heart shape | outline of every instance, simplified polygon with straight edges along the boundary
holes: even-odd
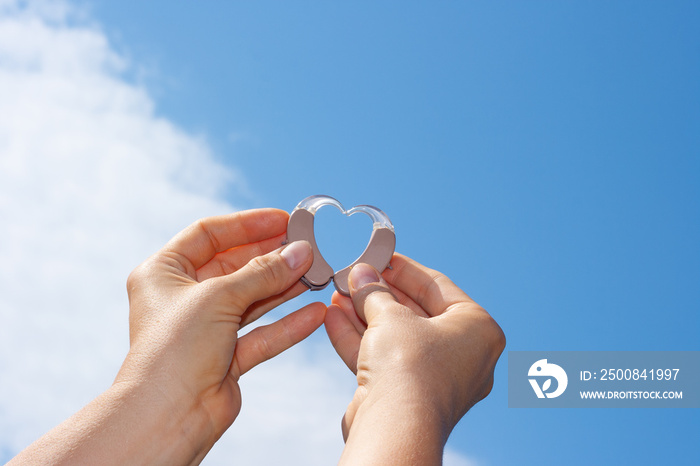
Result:
[[[314,214],[314,232],[316,241],[322,256],[333,269],[337,271],[354,262],[365,249],[369,242],[373,228],[373,223],[367,215],[357,215],[347,216],[335,207],[322,207]]]
[[[315,195],[302,200],[291,213],[287,230],[287,242],[302,240],[308,241],[313,249],[314,261],[308,272],[302,277],[302,281],[312,290],[324,289],[333,280],[336,288],[341,294],[349,296],[348,276],[353,266],[360,262],[369,264],[375,267],[380,273],[387,267],[395,249],[395,235],[394,228],[386,214],[375,206],[361,205],[346,210],[339,201],[329,196]],[[344,215],[349,216],[361,212],[369,216],[373,221],[373,231],[367,246],[358,259],[348,266],[336,272],[325,260],[321,254],[315,239],[314,222],[314,217],[317,210],[326,205],[332,205],[339,209]]]

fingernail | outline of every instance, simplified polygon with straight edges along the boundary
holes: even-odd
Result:
[[[304,241],[295,241],[287,246],[281,251],[281,255],[291,269],[295,269],[302,265],[308,258],[311,254],[311,248],[308,242]]]
[[[357,290],[366,285],[372,283],[376,283],[380,281],[378,273],[371,265],[360,263],[353,267],[349,275],[349,281],[353,289]]]

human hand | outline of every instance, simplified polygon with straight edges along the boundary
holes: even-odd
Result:
[[[310,244],[302,241],[294,243],[279,251],[285,237],[288,214],[280,210],[260,209],[200,220],[176,236],[160,251],[134,270],[127,282],[130,305],[130,350],[114,384],[145,384],[157,388],[158,394],[155,398],[176,416],[192,418],[193,411],[201,428],[186,429],[193,436],[188,440],[197,452],[206,452],[234,420],[241,408],[239,377],[254,366],[278,354],[310,335],[323,322],[326,306],[320,303],[311,304],[269,325],[257,328],[242,337],[236,337],[239,329],[278,305],[308,289],[299,280],[313,262]]]
[[[112,386],[67,420],[40,438],[14,458],[9,464],[197,464],[233,421],[242,407],[238,377],[256,365],[278,354],[311,334],[324,320],[326,306],[320,303],[311,304],[271,324],[257,328],[239,338],[238,330],[278,305],[308,289],[298,281],[313,262],[310,244],[301,240],[282,248],[288,219],[287,212],[262,208],[198,221],[173,238],[165,247],[134,270],[127,282],[130,305],[130,350]]]
[[[388,269],[380,276],[371,266],[360,264],[354,267],[349,278],[351,299],[335,293],[326,314],[325,325],[331,342],[342,359],[357,376],[358,387],[343,419],[343,434],[347,443],[342,460],[363,464],[430,464],[441,460],[443,447],[451,430],[468,410],[491,391],[494,367],[505,345],[505,336],[491,316],[445,276],[399,254],[395,254]]]

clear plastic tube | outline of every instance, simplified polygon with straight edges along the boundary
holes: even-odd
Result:
[[[332,205],[339,209],[344,215],[349,216],[359,212],[366,214],[373,220],[373,231],[382,228],[386,228],[394,232],[394,227],[386,213],[376,207],[369,205],[358,205],[346,211],[344,207],[339,201],[332,197],[324,195],[314,195],[304,199],[298,204],[294,210],[304,209],[314,215],[318,209],[326,205]]]
[[[364,213],[372,219],[373,223],[373,230],[376,230],[380,228],[386,228],[393,232],[395,231],[392,223],[386,213],[385,213],[379,208],[369,205],[358,205],[345,212],[345,215],[350,216],[358,212]]]
[[[294,210],[304,209],[315,215],[316,211],[321,207],[327,205],[332,205],[339,209],[342,213],[346,213],[346,211],[342,204],[339,201],[332,197],[324,195],[314,195],[306,198],[299,203]]]

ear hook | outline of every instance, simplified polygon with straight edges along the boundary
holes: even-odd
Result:
[[[379,208],[369,205],[359,205],[349,209],[346,213],[347,216],[351,216],[358,212],[364,213],[372,219],[373,223],[373,229],[386,228],[394,232],[394,228],[388,216]]]
[[[342,204],[339,201],[332,197],[324,195],[313,195],[306,198],[299,203],[295,208],[292,214],[296,211],[301,209],[309,211],[313,215],[315,215],[316,211],[321,207],[325,205],[332,205],[339,209],[342,213],[346,214],[346,211]]]
[[[367,205],[356,206],[346,211],[340,202],[330,196],[314,195],[302,200],[291,213],[287,231],[287,241],[307,240],[313,249],[314,261],[311,267],[301,280],[312,290],[324,289],[333,278],[337,291],[344,295],[349,296],[348,276],[352,267],[358,263],[366,263],[372,265],[381,273],[388,265],[395,249],[395,233],[394,228],[386,214],[378,208]],[[315,239],[314,226],[314,216],[317,210],[324,205],[332,205],[348,216],[361,212],[369,216],[373,221],[373,231],[369,242],[365,250],[352,264],[335,273],[322,256]]]

